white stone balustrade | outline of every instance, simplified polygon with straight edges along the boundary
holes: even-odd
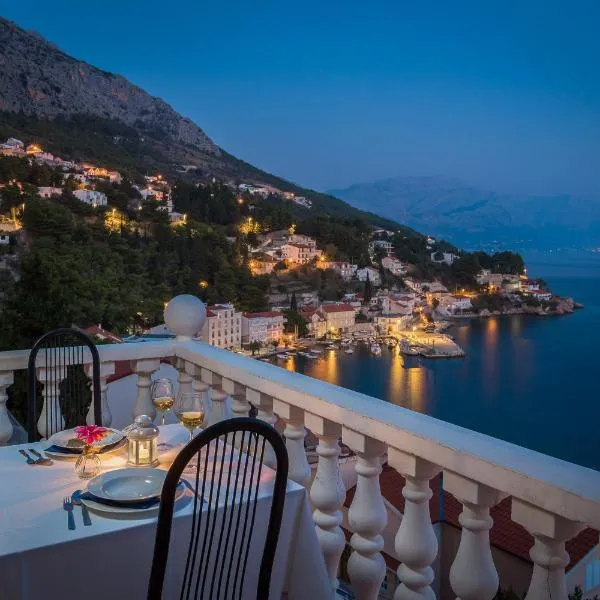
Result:
[[[274,398],[273,403],[273,410],[285,423],[285,428],[283,432],[286,442],[286,447],[288,451],[289,461],[289,478],[301,485],[306,486],[310,479],[311,472],[306,455],[304,444],[306,434],[306,430],[304,426],[304,411],[300,408]]]
[[[385,562],[381,552],[384,545],[383,538],[381,534],[387,522],[387,515],[379,483],[379,476],[382,470],[382,461],[385,445],[379,441],[343,427],[342,439],[359,456],[356,464],[357,482],[354,497],[348,513],[350,526],[353,532],[350,543],[353,551],[348,562],[348,570],[353,589],[361,600],[376,600],[386,572]]]
[[[401,584],[395,592],[394,600],[436,599],[431,586],[434,576],[432,564],[436,557],[438,549],[437,539],[431,523],[429,504],[432,494],[429,481],[441,471],[440,467],[411,454],[391,448],[389,452],[389,464],[405,478],[406,482],[402,491],[405,501],[405,507],[401,524],[396,536],[395,543],[396,554],[401,563],[397,571]]]
[[[444,476],[444,488],[456,497],[463,504],[463,511],[459,517],[459,522],[462,528],[461,540],[457,554],[450,571],[450,583],[459,600],[493,600],[498,590],[499,578],[492,557],[489,538],[489,531],[494,523],[489,510],[503,499],[504,495],[493,489],[448,471]]]
[[[305,418],[306,425],[310,431],[320,439],[316,451],[319,459],[315,476],[310,491],[310,497],[314,508],[313,517],[317,534],[333,591],[337,588],[337,571],[341,555],[345,546],[345,537],[341,527],[343,518],[342,511],[346,491],[341,477],[338,459],[340,452],[340,446],[338,441],[342,433],[342,427],[338,424],[308,413]]]
[[[153,404],[151,396],[151,375],[160,368],[160,359],[156,358],[154,359],[148,359],[138,360],[133,362],[133,371],[138,375],[137,384],[137,397],[133,412],[133,419],[138,416],[143,415],[150,416],[153,420],[156,416],[156,409]]]
[[[575,536],[584,527],[583,523],[566,519],[556,514],[549,513],[533,505],[513,498],[512,509],[512,519],[523,526],[533,535],[535,542],[530,551],[530,556],[534,564],[531,582],[525,600],[567,599],[567,592],[565,578],[565,568],[569,562],[569,556],[565,549],[565,541]]]
[[[228,396],[228,394],[222,390],[222,378],[219,374],[214,373],[207,369],[201,368],[201,381],[209,386],[208,397],[211,407],[211,417],[210,424],[215,424],[227,418],[226,409],[226,403]]]
[[[265,422],[274,427],[277,421],[277,418],[273,411],[273,399],[269,396],[248,388],[246,390],[246,395],[248,402],[254,405],[258,410],[257,418]],[[265,448],[264,462],[269,466],[275,467],[276,463],[276,459],[274,451],[270,444],[267,444]]]
[[[107,361],[100,364],[100,379],[101,401],[101,413],[102,425],[106,427],[110,427],[112,420],[112,416],[108,402],[108,388],[107,379],[115,373],[115,363]],[[86,419],[87,424],[94,424],[94,407],[93,402],[90,405]],[[93,379],[93,367],[91,363],[86,365],[85,370],[87,376],[91,379]]]
[[[333,589],[342,543],[339,514],[344,496],[338,469],[338,435],[342,428],[342,438],[357,454],[357,482],[348,520],[353,533],[348,570],[357,600],[376,599],[384,574],[381,533],[386,523],[386,510],[379,486],[382,458],[387,451],[390,466],[405,477],[405,510],[396,538],[396,552],[401,563],[398,572],[401,583],[395,591],[394,599],[433,598],[431,568],[438,550],[429,515],[430,480],[442,470],[446,488],[463,504],[461,541],[449,577],[458,600],[490,600],[498,580],[489,546],[490,508],[506,496],[512,496],[513,520],[523,525],[536,539],[530,554],[535,567],[526,600],[565,599],[565,543],[587,525],[600,530],[600,472],[561,461],[515,445],[464,429],[374,398],[207,345],[192,338],[201,327],[204,316],[180,300],[172,308],[177,317],[175,325],[167,319],[168,328],[176,334],[176,340],[98,346],[102,364],[130,360],[139,380],[135,414],[154,414],[149,391],[150,379],[162,360],[180,361],[193,389],[206,389],[212,406],[213,423],[227,417],[228,390],[232,395],[234,414],[243,414],[250,402],[258,408],[258,417],[274,425],[277,414],[285,423],[284,433],[290,461],[289,477],[307,486],[311,473],[304,450],[305,424],[319,439],[317,472],[311,489],[315,526]],[[0,353],[0,444],[10,438],[6,410],[6,391],[14,371],[27,368],[28,350]],[[47,373],[42,377],[52,384],[44,396],[47,402],[59,377]]]
[[[43,404],[41,412],[37,422],[37,429],[42,438],[47,438],[55,433],[64,429],[64,419],[61,411],[60,402],[60,385],[67,375],[67,369],[64,365],[60,367],[46,368],[39,368],[37,371],[38,380],[43,384],[42,397],[43,395]]]

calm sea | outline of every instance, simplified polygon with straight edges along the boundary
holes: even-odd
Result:
[[[475,320],[458,325],[449,331],[467,352],[465,359],[430,361],[402,356],[385,348],[380,357],[373,357],[363,345],[352,355],[329,351],[323,358],[313,361],[298,357],[288,363],[288,368],[345,387],[472,429],[573,462],[600,470],[600,446],[598,442],[600,423],[600,256],[528,255],[529,272],[533,276],[544,277],[554,292],[569,295],[586,306],[570,316],[549,318],[514,316]]]

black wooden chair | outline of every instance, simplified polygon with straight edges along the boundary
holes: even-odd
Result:
[[[180,600],[241,599],[245,589],[248,558],[262,552],[256,595],[257,600],[268,600],[271,575],[283,513],[288,471],[288,454],[283,439],[274,428],[262,421],[251,418],[234,418],[217,423],[203,431],[183,448],[168,471],[162,492],[148,594],[148,600],[161,600],[170,544],[173,552],[177,544],[177,554],[185,568],[177,596]],[[171,536],[176,489],[185,468],[193,457],[197,459],[195,473],[188,477],[195,492],[193,510],[189,531],[186,524],[185,534]],[[276,461],[276,472],[268,523],[255,523],[257,500],[267,441],[271,445]],[[235,462],[231,462],[236,453],[235,445],[248,450]],[[262,534],[266,524],[265,544],[261,544]]]
[[[38,441],[37,423],[44,402],[37,377],[37,369],[45,369],[56,372],[63,372],[65,376],[59,385],[58,399],[47,402],[45,418],[46,438],[60,430],[86,424],[86,419],[90,404],[93,403],[94,424],[101,425],[100,357],[95,345],[82,331],[72,328],[59,328],[45,334],[37,340],[30,353],[28,365],[28,434],[29,442]],[[91,393],[89,388],[90,382],[84,370],[86,350],[91,354],[92,366]]]

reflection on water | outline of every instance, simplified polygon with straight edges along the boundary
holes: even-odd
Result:
[[[380,357],[372,355],[365,345],[357,345],[354,354],[347,355],[341,351],[324,351],[320,358],[312,360],[300,356],[279,365],[334,384],[361,392],[452,423],[596,469],[600,468],[600,448],[596,443],[596,424],[600,418],[600,404],[597,400],[596,336],[600,325],[600,309],[597,298],[598,280],[585,282],[589,289],[581,287],[581,293],[576,293],[573,280],[568,280],[568,290],[585,303],[585,310],[564,318],[540,318],[519,316],[497,317],[456,324],[449,332],[466,351],[466,358],[456,360],[431,360],[402,356],[384,346]]]

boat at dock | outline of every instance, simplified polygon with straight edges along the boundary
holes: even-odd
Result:
[[[381,347],[378,345],[380,344],[373,343],[370,347],[370,352],[377,356],[381,355]]]
[[[354,352],[353,348],[349,347],[347,348],[346,348],[344,352],[347,354],[353,354]]]

